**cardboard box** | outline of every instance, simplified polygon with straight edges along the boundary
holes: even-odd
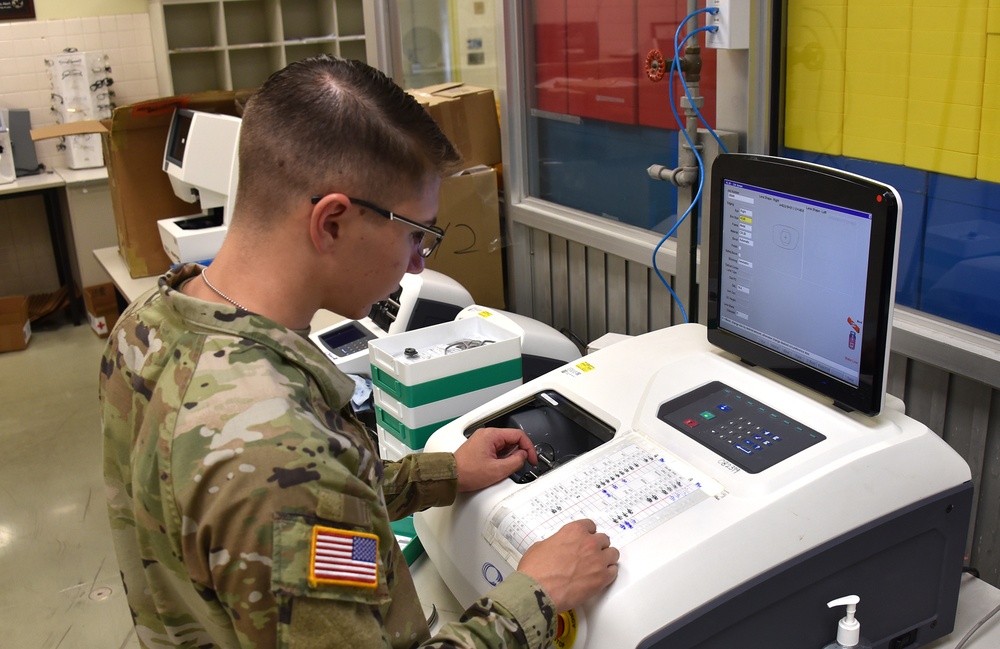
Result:
[[[28,300],[26,296],[12,296],[0,298],[0,352],[23,350],[27,347],[31,334],[28,306]]]
[[[499,122],[496,101],[492,89],[466,85],[461,83],[446,83],[407,91],[422,104],[463,156],[463,167],[467,168],[479,165],[492,166],[502,162]]]
[[[499,213],[498,178],[495,170],[488,167],[475,167],[444,179],[441,184],[437,225],[446,231],[446,236],[430,258],[426,259],[426,267],[440,272],[458,280],[471,294],[476,304],[503,309],[505,304],[503,249]]]
[[[136,278],[162,274],[170,267],[170,261],[163,249],[157,225],[157,220],[198,213],[199,207],[176,197],[162,165],[163,156],[172,115],[176,108],[186,108],[208,112],[239,115],[239,107],[250,91],[213,91],[154,100],[116,108],[110,120],[59,124],[32,129],[32,140],[84,133],[101,133],[104,156],[107,167],[120,253],[132,277]]]
[[[100,337],[107,337],[120,315],[118,307],[114,284],[109,283],[85,287],[83,291],[88,320],[93,331]]]

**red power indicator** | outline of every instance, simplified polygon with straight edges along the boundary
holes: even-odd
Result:
[[[884,200],[883,199],[882,195],[877,195],[876,200],[876,201],[880,203]]]

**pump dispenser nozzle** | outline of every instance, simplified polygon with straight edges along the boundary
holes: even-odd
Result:
[[[836,606],[846,605],[846,616],[839,621],[837,635],[837,644],[843,647],[854,647],[858,645],[860,640],[860,622],[855,618],[857,606],[860,601],[859,597],[855,595],[850,595],[827,603],[828,608],[832,608]]]

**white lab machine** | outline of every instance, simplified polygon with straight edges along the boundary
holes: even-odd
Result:
[[[427,269],[418,274],[404,274],[399,289],[386,299],[375,304],[367,317],[360,320],[345,320],[310,334],[310,340],[344,373],[366,376],[370,375],[368,344],[370,340],[446,322],[452,321],[463,308],[474,303],[472,296],[460,283],[448,276],[433,270]]]
[[[8,109],[4,108],[0,108],[0,184],[12,183],[16,178],[16,172],[10,134],[9,117]]]
[[[235,200],[238,177],[238,144],[241,119],[233,116],[186,109],[176,109],[171,124],[164,153],[163,168],[168,175],[175,194],[181,199],[191,203],[199,203],[202,211],[198,214],[162,219],[157,222],[164,250],[174,263],[200,262],[212,260],[221,247]]]
[[[903,403],[885,393],[900,207],[898,193],[886,185],[822,167],[762,156],[721,155],[714,166],[709,224],[709,323],[676,326],[620,341],[527,383],[440,428],[428,441],[424,451],[453,451],[479,426],[522,427],[535,444],[540,460],[492,487],[415,515],[416,531],[430,559],[458,600],[469,604],[512,572],[526,549],[572,520],[591,517],[621,551],[618,578],[608,589],[565,616],[560,647],[649,649],[818,648],[829,642],[841,614],[826,604],[850,593],[862,600],[865,635],[876,649],[918,648],[953,629],[972,499],[971,472],[962,458],[932,431],[904,414]]]

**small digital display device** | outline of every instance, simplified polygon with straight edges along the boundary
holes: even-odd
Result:
[[[350,321],[345,324],[330,328],[321,332],[317,337],[321,349],[331,360],[335,362],[345,357],[361,352],[367,352],[368,342],[376,338],[376,336],[356,321]]]
[[[712,169],[709,263],[708,341],[751,364],[767,368],[834,400],[837,406],[871,415],[879,414],[884,403],[898,250],[901,203],[897,191],[887,184],[826,167],[787,159],[749,154],[719,155]]]

